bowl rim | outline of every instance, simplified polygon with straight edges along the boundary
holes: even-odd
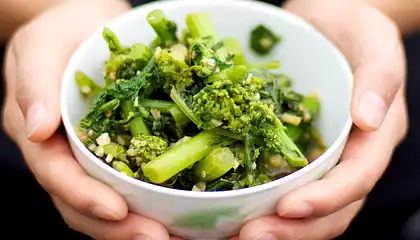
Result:
[[[349,113],[347,120],[339,135],[333,143],[322,155],[305,167],[282,178],[260,185],[249,188],[225,191],[203,192],[199,192],[173,189],[140,181],[118,172],[111,168],[87,149],[79,139],[76,134],[70,120],[66,102],[68,100],[65,88],[66,84],[65,81],[75,74],[71,71],[84,54],[94,42],[94,38],[101,34],[104,26],[112,25],[116,24],[126,18],[130,18],[140,12],[148,12],[154,9],[164,9],[178,7],[185,4],[190,5],[230,7],[235,7],[246,8],[268,13],[279,15],[280,18],[304,29],[309,32],[320,41],[329,46],[342,68],[346,73],[349,86],[349,91],[351,91],[353,86],[353,74],[349,64],[344,56],[337,48],[334,44],[323,35],[313,26],[303,19],[285,10],[270,4],[256,1],[234,0],[229,1],[223,0],[171,0],[148,3],[134,8],[129,11],[114,18],[104,24],[87,39],[78,46],[70,59],[62,76],[61,99],[61,110],[62,120],[67,133],[68,140],[73,142],[80,151],[86,157],[100,169],[110,175],[130,185],[160,194],[186,198],[205,199],[221,199],[241,197],[271,190],[279,186],[308,174],[319,166],[331,156],[341,145],[346,140],[352,126],[353,122]]]

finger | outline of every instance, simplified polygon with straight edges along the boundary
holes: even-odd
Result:
[[[354,86],[351,107],[352,118],[357,126],[364,130],[375,130],[379,128],[393,100],[405,77],[405,59],[399,32],[397,27],[384,15],[376,9],[370,7],[360,1],[336,1],[314,0],[310,2],[303,0],[294,0],[287,3],[284,7],[308,20],[337,45],[349,61],[354,72]]]
[[[356,215],[363,204],[362,199],[344,208],[338,212],[322,218],[304,219],[286,219],[275,216],[270,216],[252,221],[246,224],[240,231],[239,240],[275,240],[279,239],[284,240],[319,240],[332,239],[342,234]]]
[[[372,132],[365,132],[357,129],[351,134],[345,150],[342,157],[343,160],[335,167],[322,179],[303,186],[281,198],[277,207],[277,212],[279,216],[291,218],[301,218],[311,216],[322,216],[330,214],[353,202],[362,198],[370,191],[385,169],[389,161],[395,147],[402,137],[404,133],[405,117],[405,109],[403,97],[399,97],[391,107],[388,115],[384,123],[378,131]]]
[[[50,193],[58,197],[73,208],[88,215],[94,216],[109,220],[120,220],[125,218],[128,212],[126,203],[123,198],[109,187],[87,175],[73,157],[71,151],[65,138],[57,133],[50,139],[42,143],[34,143],[27,141],[26,144],[22,143],[20,147],[29,166],[39,183]]]
[[[102,240],[118,240],[123,239],[132,240],[170,240],[168,233],[162,225],[146,218],[130,213],[124,220],[118,221],[108,221],[89,217],[81,214],[58,199],[53,197],[53,200],[60,211],[65,221],[72,229],[85,233],[95,239]]]
[[[107,0],[110,2],[115,2],[114,7],[110,7],[97,1],[90,1],[87,3],[80,1],[69,3],[44,14],[21,29],[13,38],[11,49],[13,55],[16,60],[16,70],[17,75],[16,84],[16,99],[25,118],[25,123],[26,135],[30,140],[38,142],[49,138],[57,128],[60,122],[60,109],[59,100],[61,76],[66,64],[74,49],[80,41],[84,39],[101,24],[105,20],[128,9],[128,5],[123,3],[123,1]],[[88,18],[89,20],[82,18],[74,18],[74,16],[90,15],[95,12],[95,18]],[[50,19],[55,19],[55,21],[50,21]],[[96,2],[100,4],[93,4]]]
[[[358,127],[364,130],[375,130],[380,127],[393,101],[405,78],[405,60],[402,45],[397,28],[379,12],[375,11],[366,12],[362,11],[360,14],[369,14],[369,16],[357,18],[358,19],[372,19],[372,21],[366,21],[360,22],[354,30],[350,44],[342,44],[342,48],[348,48],[343,51],[348,52],[352,51],[349,55],[354,67],[354,76],[355,80],[352,99],[351,111],[354,122]],[[355,27],[357,23],[351,23]]]

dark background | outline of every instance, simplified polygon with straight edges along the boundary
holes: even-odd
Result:
[[[396,151],[390,166],[369,196],[365,206],[348,230],[340,239],[402,239],[402,229],[408,218],[414,214],[420,206],[420,163],[419,154],[416,148],[420,137],[420,129],[417,125],[420,121],[420,113],[416,108],[420,100],[419,94],[420,90],[420,33],[406,38],[404,42],[407,54],[408,70],[408,78],[407,95],[411,127],[407,138]],[[32,176],[26,169],[17,147],[6,137],[4,133],[0,131],[0,217],[4,220],[0,226],[1,234],[0,239],[58,239],[81,240],[89,238],[72,231],[65,225],[60,216],[53,206],[47,194],[37,183]],[[0,64],[4,49],[0,45]],[[3,100],[3,85],[1,85],[1,101]],[[280,1],[266,1],[280,5]],[[146,1],[131,1],[137,3]]]

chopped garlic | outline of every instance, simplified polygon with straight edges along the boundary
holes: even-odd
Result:
[[[170,53],[172,57],[176,60],[181,61],[185,61],[185,55],[182,55],[184,54],[178,51],[173,51]]]
[[[96,140],[96,141],[99,146],[103,146],[111,143],[111,140],[108,133],[104,133],[100,135]]]
[[[212,119],[211,122],[215,127],[218,127],[222,125],[224,123],[216,119]]]
[[[89,145],[88,148],[90,151],[95,151],[96,147],[97,147],[96,144],[93,143]]]
[[[117,143],[119,143],[119,144],[124,146],[126,144],[126,140],[121,136],[119,134],[116,138]]]
[[[196,51],[192,51],[191,55],[191,59],[195,60],[194,59],[198,56],[197,55]]]
[[[115,80],[116,78],[116,72],[111,72],[109,73],[109,77],[111,80]]]
[[[81,85],[80,90],[82,93],[89,94],[91,91],[91,87],[89,86],[82,86]]]
[[[201,64],[203,64],[205,66],[211,67],[215,67],[216,65],[216,63],[214,59],[208,58],[203,59],[201,60]]]
[[[109,163],[113,160],[113,155],[109,154],[108,154],[105,160],[108,164]]]
[[[188,49],[182,44],[177,44],[173,45],[170,49],[173,51],[176,51],[180,53],[184,56],[184,59],[186,59],[188,55]]]
[[[162,49],[159,47],[157,47],[155,51],[155,56],[156,60],[159,59]]]
[[[204,191],[206,188],[206,183],[204,182],[199,182],[197,183],[193,186],[192,191]]]
[[[272,157],[271,155],[269,162],[270,160],[270,164],[274,167],[278,167],[277,168],[283,167],[284,164],[283,160],[280,155],[273,155]]]
[[[297,126],[301,123],[302,119],[303,118],[289,113],[284,113],[280,116],[280,120],[287,123]]]
[[[251,166],[253,170],[254,168],[254,171],[257,167],[257,164],[255,162],[251,164],[253,165]]]
[[[157,119],[161,117],[161,112],[160,111],[155,109],[151,109],[150,111],[152,115],[155,119]]]
[[[237,158],[235,158],[234,165],[233,164],[233,169],[236,170],[240,165],[240,164]]]
[[[248,74],[245,81],[247,84],[251,84],[252,76],[251,72],[250,74]]]
[[[205,179],[206,177],[206,171],[204,170],[202,170],[201,175],[202,179]]]
[[[112,115],[112,110],[105,110],[104,112],[104,116],[107,117],[111,117]]]
[[[99,157],[103,157],[104,155],[104,150],[103,146],[97,146],[95,150],[95,155]]]

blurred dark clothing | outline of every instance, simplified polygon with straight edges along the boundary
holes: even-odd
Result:
[[[418,225],[420,221],[420,214],[413,215],[420,207],[420,165],[418,148],[420,136],[420,129],[417,125],[420,121],[420,111],[416,109],[420,103],[420,81],[420,67],[420,34],[406,38],[405,42],[408,65],[408,88],[407,95],[411,126],[407,139],[396,151],[393,160],[384,175],[368,197],[366,205],[345,234],[340,239],[360,240],[367,239],[401,239],[404,223],[413,216],[404,228],[405,240],[420,239],[420,233]],[[80,234],[71,231],[64,223],[52,204],[47,193],[37,183],[25,166],[18,149],[7,137],[4,133],[0,131],[0,181],[2,185],[0,201],[2,208],[1,216],[5,222],[0,228],[2,232],[0,239],[61,239],[77,240],[90,239]],[[136,5],[150,1],[133,0],[132,4]],[[2,105],[4,88],[2,84],[0,100]],[[267,1],[279,6],[282,1],[274,1]],[[0,48],[0,60],[2,58],[3,48]]]

